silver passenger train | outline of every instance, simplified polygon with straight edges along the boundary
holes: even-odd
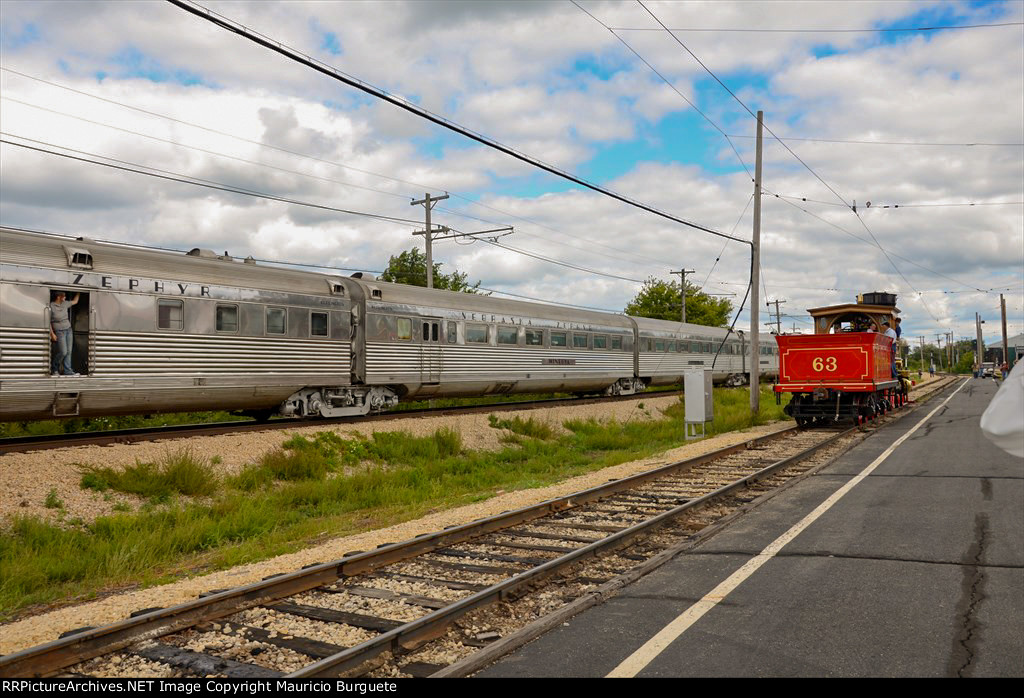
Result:
[[[677,384],[686,369],[710,366],[727,331],[722,329],[380,282],[365,274],[346,277],[266,266],[197,248],[185,254],[0,227],[0,421],[220,409],[256,414],[346,416],[386,409],[400,400],[529,392],[599,392],[630,395],[649,386]],[[57,290],[80,300],[72,309],[74,344],[72,364],[80,376],[51,376],[49,304]],[[749,359],[741,332],[725,343],[713,369],[716,382],[744,383]],[[762,373],[773,375],[779,363],[774,342],[764,342],[759,357]]]

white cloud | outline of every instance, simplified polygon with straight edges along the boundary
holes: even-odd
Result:
[[[565,183],[352,90],[165,4],[4,2],[3,67],[317,159],[304,158],[137,112],[4,72],[3,131],[162,169],[326,205],[419,220],[423,210],[408,203],[428,190],[473,196],[501,211],[470,206],[456,195],[436,211],[435,221],[465,230],[513,224],[519,232],[505,243],[637,280],[685,266],[717,291],[743,293],[749,260],[746,246],[708,236]],[[660,209],[722,231],[749,237],[751,183],[744,172],[719,174],[715,168],[736,166],[732,150],[708,124],[667,141],[659,120],[693,111],[600,25],[568,3],[231,3],[211,7],[297,49],[547,162],[570,169]],[[784,297],[789,314],[876,289],[898,290],[911,326],[969,333],[975,311],[993,307],[993,294],[971,296],[970,289],[1013,286],[1011,308],[1020,307],[1024,239],[1021,207],[864,209],[864,205],[1024,200],[1022,148],[944,148],[847,145],[793,141],[790,146],[849,202],[856,198],[863,222],[892,255],[901,278],[851,211],[814,202],[796,202],[862,241],[771,197],[764,201],[762,266],[770,297]],[[876,34],[679,33],[679,37],[753,108],[765,109],[768,123],[778,134],[843,139],[1021,143],[1024,117],[1024,56],[1018,27],[922,34],[891,42]],[[2,223],[175,247],[210,246],[242,256],[382,268],[388,257],[412,245],[411,227],[199,189],[2,146]],[[489,286],[586,305],[622,308],[638,284],[577,272],[488,246],[440,243],[434,254]],[[670,27],[851,27],[893,22],[925,9],[922,3],[834,3],[653,3],[648,6]],[[754,122],[665,33],[629,31],[620,34],[729,133],[752,135]],[[765,184],[769,191],[836,203],[836,197],[780,147],[766,145]],[[653,27],[655,22],[637,4],[586,2],[584,6],[611,27]],[[943,4],[966,21],[1021,21],[1022,5]],[[635,142],[694,158],[685,162],[627,160]],[[175,142],[176,146],[86,123],[77,116]],[[753,142],[738,138],[737,147],[752,169]],[[1012,310],[1011,333],[1024,329],[1024,313]],[[66,117],[15,103],[11,98],[72,114]],[[276,170],[201,151],[196,148],[272,165]],[[457,218],[442,209],[463,211],[484,220]],[[698,163],[705,150],[715,153],[717,162]],[[834,54],[815,55],[826,44]]]

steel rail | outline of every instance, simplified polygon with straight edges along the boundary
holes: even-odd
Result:
[[[69,666],[124,648],[139,641],[156,638],[259,605],[264,604],[423,554],[554,513],[599,500],[675,472],[683,472],[707,462],[759,446],[805,430],[794,426],[748,441],[621,479],[613,480],[593,488],[396,543],[383,545],[373,551],[351,553],[336,561],[314,565],[236,588],[202,595],[199,599],[167,608],[141,612],[125,620],[97,628],[85,628],[45,644],[0,657],[0,677],[29,677],[50,676]],[[629,539],[685,511],[777,471],[855,431],[865,431],[863,426],[843,430],[825,441],[677,507],[495,585],[392,631],[293,673],[292,677],[311,676],[343,671],[389,649],[413,647],[441,633],[445,627],[444,618],[454,619],[472,609],[505,597],[571,563]],[[917,400],[927,398],[949,385],[945,382]]]
[[[290,674],[285,678],[308,678],[333,676],[356,667],[384,652],[412,649],[441,635],[454,620],[468,612],[508,597],[569,565],[607,550],[616,548],[682,514],[728,494],[737,489],[811,456],[819,450],[854,432],[859,431],[859,427],[851,427],[795,455],[776,462],[751,474],[634,525],[498,583],[488,588],[330,657],[321,660]]]
[[[165,609],[158,609],[99,628],[89,628],[49,643],[0,657],[0,676],[46,676],[76,663],[120,649],[140,640],[151,639],[190,627],[201,622],[214,620],[253,606],[273,601],[455,544],[597,500],[674,472],[684,472],[697,465],[779,439],[800,430],[793,426],[783,430],[626,478],[614,480],[586,490],[396,543],[385,545],[371,551],[350,554],[339,560],[320,564],[232,589],[210,594],[199,599]]]
[[[147,427],[91,432],[0,438],[0,454],[87,445],[103,445],[195,436],[207,436],[238,432],[274,430],[398,420],[406,418],[486,411],[512,411],[603,402],[625,401],[671,395],[674,391],[653,391],[628,395],[573,398],[552,398],[472,405],[410,409],[364,415],[333,418],[287,418],[265,422],[241,421],[176,425],[161,427]]]

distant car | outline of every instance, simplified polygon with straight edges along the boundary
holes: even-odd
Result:
[[[982,364],[982,377],[994,377],[995,373],[995,364],[991,362],[986,362]]]

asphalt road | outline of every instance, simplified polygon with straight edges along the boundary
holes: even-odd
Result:
[[[584,613],[479,674],[485,677],[605,677],[631,655],[630,669],[639,677],[702,677],[819,676],[868,677],[1024,676],[1024,460],[1004,453],[984,439],[977,422],[998,387],[993,380],[970,379],[946,404],[842,497],[771,557],[732,589],[716,591],[710,610],[661,647],[649,648],[647,642],[871,464],[960,386],[960,382],[900,421],[880,430],[824,469],[752,511],[697,548],[673,560],[606,603]]]

